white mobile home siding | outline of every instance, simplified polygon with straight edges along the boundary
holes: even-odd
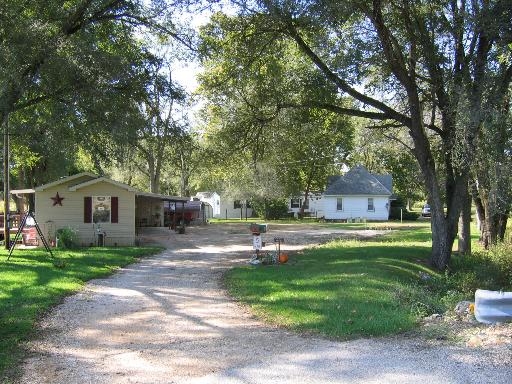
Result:
[[[364,218],[368,220],[373,220],[377,221],[389,219],[389,196],[323,196],[323,210],[325,219],[330,220],[342,220],[360,218]],[[343,211],[337,211],[337,198],[343,198]],[[368,211],[368,198],[373,198],[374,204],[374,211]]]
[[[101,228],[106,234],[105,245],[109,246],[118,245],[134,245],[135,239],[135,193],[106,182],[99,182],[73,191],[68,190],[69,184],[61,184],[53,187],[46,188],[42,191],[37,191],[35,195],[36,217],[44,235],[53,238],[55,231],[60,228],[67,227],[77,230],[81,245],[87,246],[96,244],[97,239],[96,232],[97,226],[93,223],[84,223],[84,197],[97,196],[118,196],[118,223],[102,223]],[[51,198],[56,196],[57,191],[62,198],[62,206],[58,205],[54,206]],[[70,184],[76,185],[78,180],[73,180]]]
[[[323,210],[323,195],[315,193],[309,195],[308,200],[308,208],[303,211],[312,217],[321,217],[324,215]],[[299,213],[301,209],[300,207],[292,207],[292,199],[300,199],[300,205],[304,204],[304,197],[303,195],[299,197],[288,198],[288,212],[292,213],[295,215]]]
[[[220,196],[215,192],[209,192],[207,193],[200,193],[196,194],[196,198],[198,198],[206,204],[205,209],[205,215],[206,219],[213,218],[221,218]]]
[[[245,219],[247,213],[247,218],[251,218],[253,213],[252,208],[247,208],[247,212],[244,205],[242,203],[242,208],[234,208],[234,200],[228,199],[230,200],[222,199],[220,202],[220,214],[219,218],[222,219],[241,219],[239,218]]]

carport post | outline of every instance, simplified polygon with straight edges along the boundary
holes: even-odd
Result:
[[[184,230],[185,226],[185,218],[184,203],[186,202],[182,201],[182,208],[181,223],[182,221],[181,226],[182,230]]]
[[[176,230],[176,223],[177,207],[175,200],[173,203],[174,213],[172,217],[172,229],[175,230]],[[169,209],[170,211],[170,208]]]

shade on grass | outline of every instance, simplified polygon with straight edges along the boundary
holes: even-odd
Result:
[[[125,247],[121,248],[94,248],[72,251],[64,250],[54,251],[56,258],[52,259],[44,250],[16,250],[7,262],[7,251],[0,251],[0,374],[11,367],[21,355],[21,343],[28,339],[33,331],[35,322],[40,314],[44,312],[53,305],[61,301],[63,297],[77,291],[87,280],[108,275],[118,268],[136,261],[137,257],[156,253],[160,248],[148,248]]]
[[[250,305],[258,315],[270,322],[296,330],[316,333],[341,339],[359,336],[373,336],[397,333],[410,329],[415,326],[417,319],[410,309],[396,300],[396,293],[402,286],[418,279],[419,271],[427,270],[424,263],[429,255],[428,229],[403,230],[376,241],[337,241],[293,255],[288,264],[275,266],[248,266],[229,271],[226,275],[226,282],[231,295]]]

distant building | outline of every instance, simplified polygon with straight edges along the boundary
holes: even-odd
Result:
[[[205,203],[205,215],[207,219],[212,218],[216,218],[220,217],[220,197],[218,193],[214,192],[197,192],[194,198],[192,199],[196,200],[196,199],[204,203]]]
[[[308,195],[307,202],[304,198],[304,195],[291,197],[288,201],[288,211],[296,217],[304,206],[304,215],[311,217],[323,217],[323,194],[318,192],[313,192]]]
[[[348,171],[344,176],[333,176],[329,177],[328,184],[323,196],[323,217],[328,220],[341,220],[361,218],[372,220],[389,220],[390,200],[392,193],[392,176],[388,174],[384,175],[377,175],[369,173],[363,166],[357,166]]]
[[[219,194],[215,192],[198,192],[194,198],[209,205],[209,207],[205,207],[206,217],[209,218],[234,219],[243,219],[252,217],[253,211],[249,201],[226,198],[221,198]]]

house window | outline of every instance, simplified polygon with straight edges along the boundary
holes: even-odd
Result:
[[[343,211],[343,198],[339,197],[338,199],[337,197],[336,206],[336,210],[339,211]]]
[[[368,198],[368,211],[374,212],[375,210],[374,203],[374,199],[372,198]]]
[[[111,223],[111,196],[92,196],[92,217],[94,223]]]
[[[301,199],[297,198],[292,198],[290,203],[290,207],[293,208],[300,208],[301,206]]]
[[[242,207],[242,204],[240,200],[234,200],[234,209],[237,209]]]

